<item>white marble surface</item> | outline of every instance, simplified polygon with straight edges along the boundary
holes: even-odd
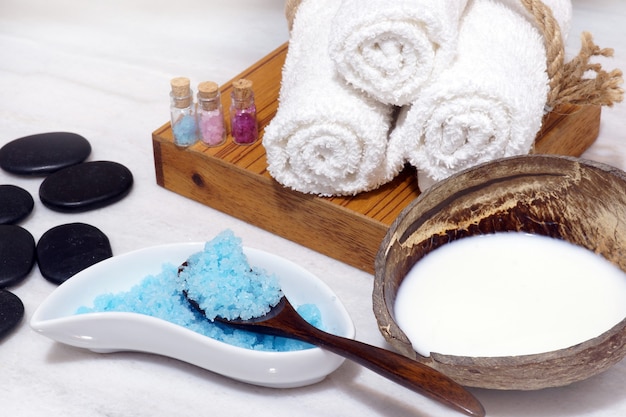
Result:
[[[87,137],[93,145],[92,160],[113,160],[129,166],[135,177],[134,191],[123,201],[100,210],[79,214],[58,214],[43,207],[36,196],[42,179],[20,178],[0,171],[0,182],[20,185],[35,195],[35,212],[21,224],[38,239],[45,231],[59,224],[80,221],[95,225],[109,235],[115,255],[160,243],[206,240],[227,226],[243,237],[247,246],[269,249],[299,263],[328,282],[341,298],[354,318],[359,340],[384,346],[371,311],[372,276],[158,187],[155,182],[150,133],[168,120],[168,82],[173,76],[186,75],[195,83],[209,78],[222,84],[288,39],[280,0],[178,1],[149,0],[111,0],[104,2],[69,0],[1,0],[0,5],[0,145],[28,134],[60,130],[77,132]],[[26,323],[39,303],[55,288],[35,270],[21,285],[11,288],[25,302],[26,318],[18,330],[0,343],[0,414],[10,416],[169,416],[225,414],[235,416],[255,414],[262,416],[379,416],[396,415],[433,416],[457,414],[349,362],[319,385],[294,390],[274,390],[245,385],[168,358],[135,353],[102,355],[58,344],[32,332]],[[604,374],[567,387],[533,392],[474,391],[491,416],[622,416],[626,414],[626,361],[621,362]],[[584,29],[592,32],[598,45],[615,48],[616,58],[603,61],[606,68],[626,68],[626,3],[622,0],[574,0],[574,19],[567,52],[578,51],[578,34]],[[626,103],[603,112],[600,138],[584,156],[626,169]]]

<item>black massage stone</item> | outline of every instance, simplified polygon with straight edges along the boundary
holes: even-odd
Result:
[[[42,183],[39,190],[39,198],[45,206],[53,210],[63,212],[81,212],[100,208],[119,201],[129,193],[133,183],[132,173],[124,166],[116,162],[104,161],[94,161],[79,164],[57,171],[46,178]]]
[[[24,315],[24,306],[21,300],[14,294],[8,291],[0,289],[0,340],[9,334],[11,330],[15,328],[21,321]]]
[[[74,133],[64,132],[51,132],[27,136],[11,141],[0,148],[0,167],[9,172],[20,175],[37,176],[42,176],[85,161],[91,152],[91,145],[84,137]]]
[[[86,268],[112,256],[112,251],[108,237],[102,231],[95,227],[84,223],[71,223],[54,227],[43,234],[37,244],[37,258],[40,271],[44,278],[53,283],[60,284]]]
[[[8,287],[16,284],[22,281],[31,271],[36,261],[36,247],[34,237],[25,229],[16,225],[0,225],[0,288]]]
[[[34,207],[34,201],[30,193],[22,188],[14,185],[0,185],[0,224],[16,224],[28,216],[32,211]]]

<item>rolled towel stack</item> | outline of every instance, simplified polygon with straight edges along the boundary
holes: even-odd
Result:
[[[291,37],[284,67],[277,114],[265,130],[263,142],[266,150],[269,173],[280,183],[297,191],[325,196],[350,195],[372,190],[393,179],[408,163],[417,168],[420,189],[425,190],[433,183],[471,166],[498,158],[528,153],[541,126],[549,87],[544,39],[535,20],[520,0],[401,0],[394,2],[379,0],[301,0],[291,25]],[[571,0],[543,0],[552,10],[565,35],[568,30],[572,13]]]
[[[441,180],[463,169],[498,158],[529,153],[542,123],[549,82],[546,71],[546,55],[543,37],[526,18],[500,2],[489,0],[471,0],[460,25],[456,59],[450,66],[436,75],[423,90],[419,98],[403,111],[390,140],[403,148],[409,162],[417,168],[420,189],[424,190],[434,182]]]
[[[467,4],[467,0],[398,0],[391,2],[387,0],[343,0],[332,22],[330,34],[329,53],[339,73],[351,85],[383,103],[398,105],[408,104],[417,98],[423,85],[428,81],[432,74],[441,71],[453,60],[456,51],[459,20]]]
[[[269,173],[280,183],[297,191],[325,196],[338,195],[351,195],[374,189],[391,180],[402,168],[404,163],[403,156],[390,154],[387,149],[388,136],[393,120],[393,108],[364,95],[347,85],[338,75],[328,53],[328,43],[331,21],[341,3],[337,0],[304,0],[299,6],[293,22],[288,52],[282,72],[282,79],[277,114],[265,129],[263,143],[266,150]]]

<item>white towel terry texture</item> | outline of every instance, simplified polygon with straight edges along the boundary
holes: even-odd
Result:
[[[564,42],[566,41],[568,36],[573,12],[572,1],[570,0],[542,0],[542,3],[549,8],[556,22],[559,26]],[[536,20],[519,0],[496,0],[505,5],[515,12],[523,16],[536,27],[538,27]]]
[[[420,188],[424,190],[433,183],[470,166],[501,157],[528,153],[541,124],[548,88],[544,40],[531,17],[518,0],[402,0],[390,3],[382,0],[302,0],[293,23],[288,53],[284,67],[277,114],[266,128],[263,141],[267,155],[269,172],[280,183],[298,191],[326,196],[355,194],[373,189],[391,180],[408,162],[417,168]],[[567,28],[571,17],[571,0],[545,0],[561,26]],[[393,113],[397,108],[402,109],[394,126]]]
[[[351,85],[384,103],[399,105],[408,104],[417,98],[421,87],[427,82],[432,73],[436,73],[446,67],[453,58],[455,53],[459,20],[468,0],[398,0],[391,2],[387,0],[343,0],[332,21],[329,45],[329,53],[338,71]]]
[[[417,100],[401,115],[396,128],[391,135],[391,142],[403,149],[410,163],[416,167],[421,190],[463,169],[498,158],[529,153],[542,121],[549,83],[546,71],[546,56],[543,38],[528,20],[501,3],[488,0],[472,0],[460,24],[457,54],[453,63],[433,78]]]
[[[337,0],[305,0],[300,4],[293,23],[289,48],[283,69],[277,114],[265,129],[263,141],[266,151],[269,173],[280,183],[297,191],[325,196],[338,195],[351,195],[374,189],[390,180],[402,169],[404,161],[399,154],[395,159],[387,150],[388,134],[393,120],[391,107],[364,96],[349,86],[338,77],[328,54],[328,35],[332,18],[340,4]]]

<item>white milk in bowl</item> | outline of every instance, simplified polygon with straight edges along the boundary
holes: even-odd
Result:
[[[626,317],[626,273],[602,257],[586,249],[561,240],[530,234],[512,232],[463,238],[445,245],[428,254],[414,265],[403,281],[398,291],[394,310],[396,322],[410,340],[415,351],[426,357],[432,352],[449,355],[479,357],[515,356],[542,353],[566,348],[596,337],[613,327]]]

